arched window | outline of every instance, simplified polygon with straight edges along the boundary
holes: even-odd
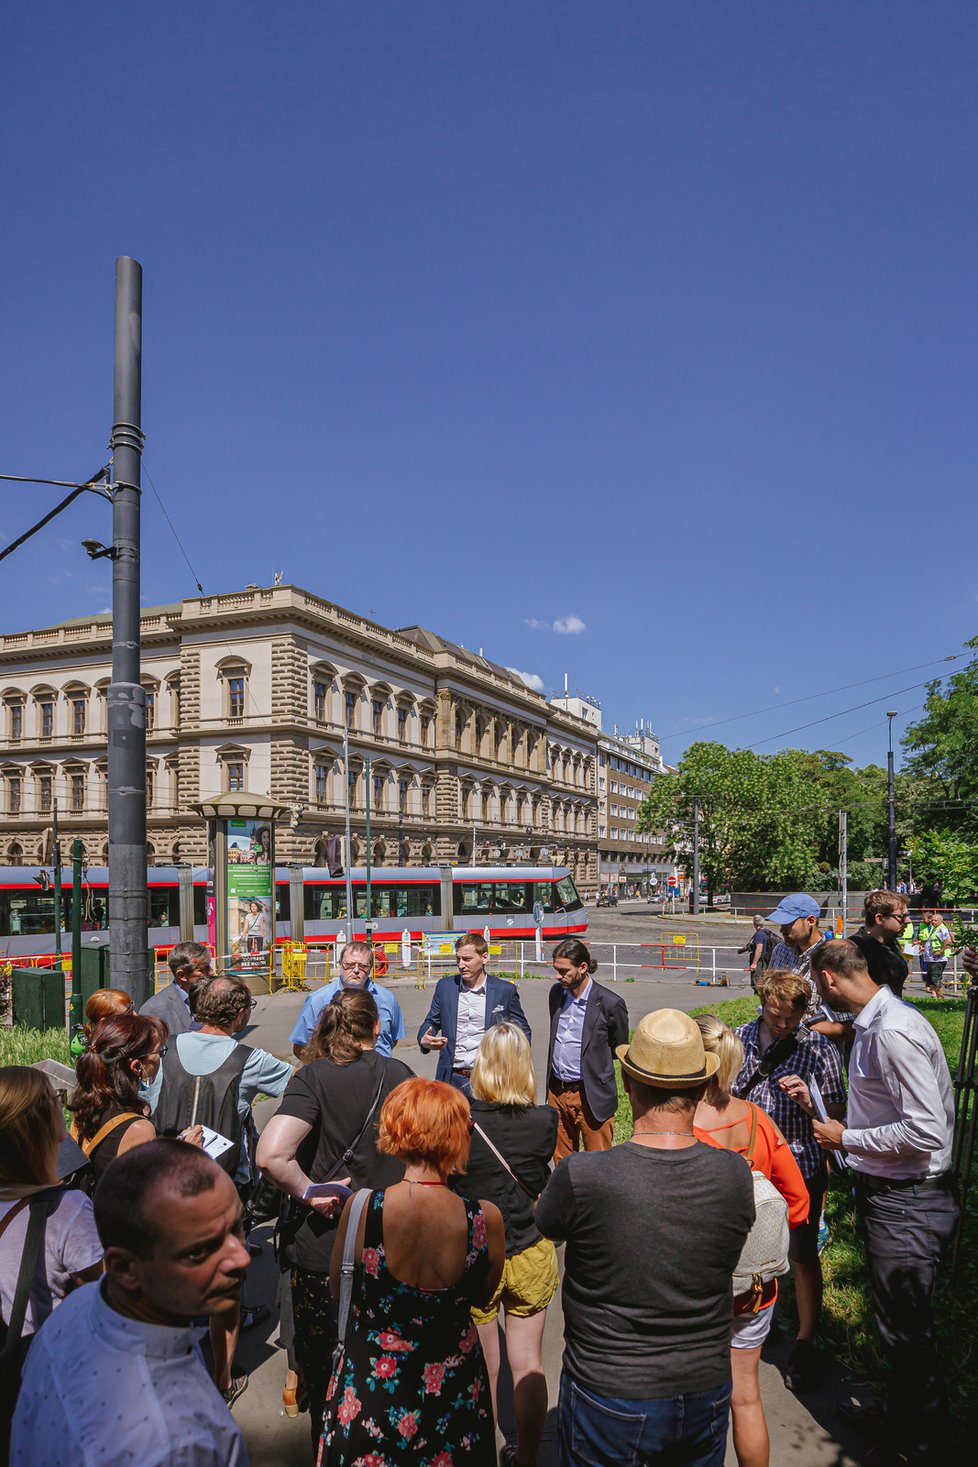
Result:
[[[23,848],[20,843],[15,841],[8,845],[6,853],[6,864],[10,866],[19,866],[23,864]]]

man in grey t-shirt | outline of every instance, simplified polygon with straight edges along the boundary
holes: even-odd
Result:
[[[740,1156],[699,1143],[692,1134],[695,1107],[717,1065],[716,1056],[705,1053],[698,1025],[681,1011],[659,1009],[641,1020],[630,1044],[616,1047],[634,1120],[631,1141],[606,1152],[573,1154],[558,1165],[537,1203],[536,1224],[545,1236],[567,1243],[563,1289],[565,1343],[558,1422],[562,1461],[636,1467],[668,1453],[668,1462],[696,1467],[723,1467],[731,1389],[730,1340],[733,1272],[755,1216],[751,1175]]]

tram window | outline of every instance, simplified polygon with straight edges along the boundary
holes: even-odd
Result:
[[[148,890],[149,927],[179,926],[179,889],[175,887],[155,887]]]
[[[304,890],[304,913],[306,920],[319,921],[332,921],[346,916],[345,889],[322,886],[305,885]]]
[[[554,912],[553,883],[549,881],[539,881],[534,883],[535,891],[534,901],[539,901],[543,906],[545,912]]]
[[[276,922],[290,921],[290,890],[288,882],[278,882],[275,887],[276,901]]]
[[[53,894],[38,891],[37,893],[5,895],[0,899],[2,916],[3,935],[28,935],[54,933],[54,915]]]
[[[456,885],[454,889],[454,915],[489,914],[493,909],[494,885],[491,881],[474,884]]]
[[[206,897],[207,899],[206,887],[195,885],[193,889],[193,916],[194,924],[202,926],[206,924],[207,920]]]
[[[527,883],[507,882],[495,882],[494,901],[494,911],[502,913],[521,913],[526,912],[533,902],[528,902],[527,893]]]
[[[566,876],[556,883],[556,895],[560,906],[567,910],[578,910],[583,906],[574,882],[570,876]]]

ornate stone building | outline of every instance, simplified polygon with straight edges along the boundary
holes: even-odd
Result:
[[[351,782],[351,865],[364,862],[366,789],[369,768],[372,858],[376,865],[455,863],[531,861],[568,866],[584,889],[597,884],[596,729],[526,687],[515,674],[421,627],[390,630],[296,587],[276,585],[147,609],[142,616],[142,681],[146,693],[148,843],[155,863],[205,860],[204,830],[190,806],[226,789],[248,789],[289,806],[292,818],[277,830],[277,860],[323,864],[328,836],[344,833],[344,780]],[[56,798],[63,840],[80,836],[92,865],[107,860],[106,690],[110,680],[110,621],[101,616],[0,636],[0,864],[30,864],[43,860]],[[343,767],[343,732],[349,735],[350,768]]]

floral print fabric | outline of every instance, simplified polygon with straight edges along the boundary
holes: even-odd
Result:
[[[468,1229],[468,1250],[461,1279],[449,1289],[429,1292],[398,1282],[387,1269],[383,1240],[383,1192],[376,1192],[368,1206],[360,1268],[356,1270],[346,1348],[330,1381],[319,1467],[387,1467],[391,1463],[410,1462],[413,1467],[450,1467],[459,1463],[493,1466],[495,1461],[494,1430],[488,1380],[477,1332],[470,1316],[471,1305],[484,1295],[489,1259],[485,1220],[478,1204],[465,1200]]]

